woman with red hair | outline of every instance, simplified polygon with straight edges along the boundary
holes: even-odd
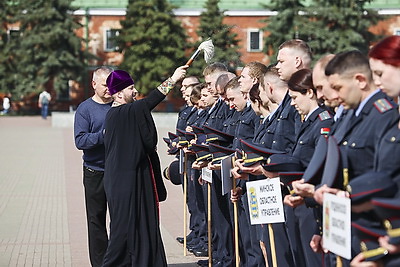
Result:
[[[372,71],[375,84],[384,92],[389,96],[395,99],[399,96],[400,92],[400,36],[394,35],[386,38],[382,40],[378,43],[371,49],[369,53],[370,61],[370,66]]]
[[[370,60],[369,60],[375,84],[390,97],[398,100],[400,93],[400,36],[389,36],[379,42],[370,50],[369,54]],[[393,179],[400,187],[400,123],[392,126],[381,139],[379,143],[379,147],[375,156],[375,171],[384,171],[393,178]],[[365,254],[361,253],[352,260],[351,266],[398,266],[400,259],[400,244],[392,241],[388,235],[379,238],[379,242],[381,247],[385,248],[390,255],[386,256],[379,260],[371,262],[366,260]],[[363,209],[358,212],[365,211],[372,209],[373,205],[371,203],[368,208]],[[395,197],[397,199],[400,195],[400,190]],[[396,215],[400,216],[400,212]]]

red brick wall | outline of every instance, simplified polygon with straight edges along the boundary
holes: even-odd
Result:
[[[91,16],[89,24],[89,39],[89,52],[90,52],[98,56],[101,60],[89,62],[92,65],[118,65],[122,60],[122,56],[120,53],[112,52],[106,52],[103,50],[104,46],[104,35],[106,29],[111,29],[120,28],[120,16]],[[232,31],[237,34],[237,38],[240,40],[239,44],[241,48],[239,51],[242,56],[242,62],[245,64],[252,61],[259,61],[265,64],[270,64],[270,58],[262,52],[247,52],[247,29],[251,28],[256,29],[260,29],[265,26],[265,22],[263,22],[267,17],[233,17],[225,16],[224,23],[233,27]],[[371,32],[378,34],[389,35],[393,34],[395,28],[400,28],[400,16],[394,16],[378,23],[379,24],[371,28]],[[199,17],[189,16],[180,16],[176,18],[181,21],[183,26],[186,30],[189,37],[188,42],[196,41],[197,37],[196,30],[199,26]],[[78,31],[79,35],[84,37],[86,30],[84,27]],[[268,33],[264,32],[263,41],[267,38]],[[81,17],[81,23],[85,25],[85,18]]]

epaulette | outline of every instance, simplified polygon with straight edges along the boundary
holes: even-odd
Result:
[[[393,105],[386,99],[383,98],[376,100],[374,103],[375,108],[381,113],[383,113],[387,111],[392,109],[393,107]]]
[[[330,113],[328,111],[324,111],[322,112],[318,115],[320,120],[323,121],[327,119],[330,119],[332,117]]]

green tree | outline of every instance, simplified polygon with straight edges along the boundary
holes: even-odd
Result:
[[[366,0],[350,0],[346,1],[328,0],[319,0],[307,1],[309,5],[303,5],[302,1],[282,0],[272,0],[274,5],[271,8],[279,13],[266,21],[268,24],[264,29],[271,33],[266,41],[265,51],[276,58],[277,49],[280,44],[285,41],[294,38],[298,38],[307,42],[313,51],[314,59],[318,59],[321,56],[328,53],[335,53],[346,50],[353,49],[358,49],[366,53],[371,42],[376,40],[380,37],[372,34],[369,30],[370,27],[378,22],[380,18],[377,12],[371,9],[366,9],[365,5],[372,1]]]
[[[197,34],[200,38],[200,40],[194,44],[196,49],[201,42],[211,38],[213,42],[215,52],[211,62],[221,62],[226,64],[230,71],[236,72],[237,67],[242,65],[240,58],[239,48],[237,34],[231,31],[234,25],[227,25],[223,23],[224,16],[224,11],[221,11],[218,6],[220,0],[207,0],[204,11],[200,14],[200,25]],[[195,75],[201,75],[203,69],[205,68],[206,64],[202,56],[200,57],[193,63],[193,67],[189,69],[189,73],[193,73]]]
[[[335,53],[352,49],[357,49],[367,54],[370,44],[381,37],[369,32],[369,28],[377,23],[381,18],[377,11],[370,9],[366,9],[365,5],[372,1],[354,0],[343,1],[325,0],[314,0],[313,4],[306,9],[303,18],[304,23],[299,28],[299,37],[308,42],[316,59],[327,53]]]
[[[16,22],[16,14],[18,11],[19,6],[12,1],[0,1],[0,21],[2,22],[0,26],[0,90],[1,92],[5,92],[12,91],[15,86],[14,79],[17,68],[14,60],[18,46],[19,41],[19,36],[18,32],[9,31],[9,25]]]
[[[44,89],[53,89],[57,92],[68,90],[68,81],[73,80],[80,81],[85,69],[84,59],[86,55],[82,52],[81,47],[82,39],[77,36],[75,31],[82,27],[72,15],[71,0],[26,0],[21,2],[21,11],[17,17],[20,22],[20,26],[21,36],[16,56],[13,60],[18,69],[15,79],[15,92],[19,95],[25,95],[31,92],[38,92]]]
[[[268,37],[266,38],[264,50],[267,54],[271,56],[271,62],[275,62],[276,58],[277,50],[280,44],[287,40],[298,38],[298,28],[300,24],[299,20],[302,18],[299,15],[299,11],[303,9],[304,7],[300,0],[271,0],[269,5],[264,6],[272,11],[275,11],[279,14],[272,16],[265,20],[267,26],[263,30],[269,33]]]
[[[117,38],[121,50],[124,54],[124,59],[120,67],[129,72],[133,76],[136,85],[138,89],[142,94],[146,94],[161,83],[165,79],[172,74],[175,68],[185,63],[184,51],[185,53],[186,36],[180,22],[177,20],[172,12],[172,6],[165,0],[151,0],[147,1],[139,0],[129,0],[126,17],[121,23],[122,27],[120,34]]]

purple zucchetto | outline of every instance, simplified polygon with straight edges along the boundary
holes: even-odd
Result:
[[[133,85],[134,83],[133,79],[131,77],[128,72],[121,70],[116,70],[112,72],[111,72],[107,78],[106,83],[110,94],[113,95],[129,86]]]

